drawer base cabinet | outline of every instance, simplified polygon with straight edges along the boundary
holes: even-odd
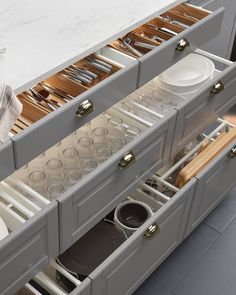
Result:
[[[176,180],[179,172],[202,148],[203,144],[207,139],[209,143],[214,142],[219,135],[229,132],[234,126],[226,121],[219,119],[204,132],[192,141],[176,156],[145,182],[140,183],[137,189],[126,195],[126,199],[142,202],[151,208],[153,213],[142,226],[138,228],[136,232],[132,234],[110,255],[89,274],[85,279],[81,280],[73,276],[70,272],[54,261],[33,278],[33,282],[37,284],[35,288],[31,280],[22,290],[15,294],[31,294],[21,292],[33,292],[32,294],[39,294],[34,290],[39,285],[50,294],[66,295],[67,294],[74,295],[78,294],[83,295],[125,295],[132,294],[143,282],[174,250],[183,240],[212,210],[222,199],[228,191],[235,183],[234,171],[236,166],[235,151],[236,139],[229,143],[225,149],[221,152],[205,167],[187,183],[179,188]],[[72,283],[72,288],[64,284],[60,277],[63,276]],[[113,222],[114,210],[101,221],[109,219]],[[222,175],[222,169],[227,176],[224,181],[220,180],[221,187],[217,186]]]
[[[34,279],[38,283],[51,294],[81,294],[85,295],[98,294],[113,294],[117,295],[132,294],[134,291],[147,277],[179,244],[183,240],[184,231],[193,194],[196,180],[191,181],[181,192],[176,192],[167,184],[162,183],[158,176],[154,175],[160,188],[155,189],[145,183],[141,184],[137,190],[129,195],[129,199],[144,202],[149,205],[154,214],[132,235],[103,262],[84,280],[80,282],[54,262],[49,267],[38,274]],[[69,292],[65,286],[58,280],[55,274],[56,270],[65,275],[67,279],[74,283],[74,290]],[[165,195],[164,191],[168,191],[171,196]]]
[[[113,67],[109,74],[101,71],[101,64],[99,70],[86,63],[86,59],[79,60],[72,65],[95,71],[98,77],[90,84],[77,83],[72,79],[68,79],[68,70],[72,70],[70,66],[42,81],[34,87],[42,89],[42,84],[53,87],[45,89],[57,89],[61,95],[68,94],[60,103],[56,110],[40,108],[39,104],[34,102],[29,97],[28,89],[18,95],[23,105],[21,128],[15,125],[12,131],[11,141],[8,147],[4,146],[0,147],[0,166],[6,167],[6,157],[9,164],[0,175],[0,179],[3,179],[42,153],[47,149],[73,132],[133,91],[155,77],[163,71],[214,37],[219,33],[225,9],[219,8],[216,12],[212,12],[186,4],[181,4],[135,29],[130,34],[138,34],[140,43],[147,41],[140,34],[140,30],[150,37],[148,43],[149,47],[143,50],[139,48],[140,56],[134,56],[123,50],[125,46],[114,46],[119,40],[102,48],[90,56],[97,58]],[[91,108],[86,114],[78,115],[78,111],[88,99]],[[182,27],[167,20],[169,15],[186,26]],[[156,32],[156,27],[166,28],[168,32]],[[161,43],[151,39],[154,35],[161,39]]]

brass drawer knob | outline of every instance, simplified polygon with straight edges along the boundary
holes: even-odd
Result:
[[[211,91],[212,94],[217,94],[224,90],[224,85],[221,81],[217,81],[212,88]]]
[[[178,52],[182,52],[183,51],[188,47],[190,47],[190,44],[188,40],[184,38],[182,39],[178,42],[175,50]]]
[[[135,160],[136,159],[134,153],[130,151],[131,152],[126,153],[120,161],[118,166],[119,166],[120,169],[126,168],[130,166]]]
[[[76,114],[76,116],[81,117],[82,117],[86,116],[94,111],[94,107],[93,102],[88,99],[81,102],[81,103],[78,108]]]
[[[144,235],[144,239],[148,240],[153,238],[154,236],[160,232],[160,228],[158,224],[154,224],[150,226],[149,227],[145,232]]]
[[[236,146],[234,147],[233,147],[229,153],[229,156],[232,158],[236,157]]]

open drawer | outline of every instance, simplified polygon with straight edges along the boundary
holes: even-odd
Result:
[[[0,293],[4,295],[6,294],[10,295],[31,278],[33,273],[37,273],[41,268],[46,266],[50,261],[58,255],[59,249],[58,224],[58,210],[56,201],[50,202],[40,195],[18,180],[10,177],[0,183],[0,215],[7,228],[5,235],[0,242]],[[1,235],[3,229],[1,226]]]
[[[210,126],[204,133],[200,134],[187,145],[182,151],[178,153],[166,167],[164,167],[158,172],[161,180],[169,183],[180,192],[185,189],[186,185],[194,179],[197,180],[185,232],[185,237],[215,208],[228,192],[236,183],[235,174],[235,153],[236,139],[234,126],[228,122],[221,119],[218,119],[215,123]],[[228,141],[224,141],[226,137]]]
[[[81,60],[66,68],[62,71],[18,95],[19,98],[23,105],[23,113],[17,121],[12,130],[15,135],[11,138],[13,143],[16,169],[18,169],[57,142],[71,133],[125,96],[136,89],[138,70],[138,62],[134,59],[111,49],[106,46],[94,54]]]
[[[236,139],[235,139],[220,153],[203,169],[196,175],[197,182],[195,194],[192,202],[189,216],[185,234],[185,238],[194,228],[196,228],[198,224],[204,220],[207,216],[223,199],[234,185],[235,185],[236,181],[235,175],[236,163],[235,157]],[[230,128],[234,126],[227,122],[220,119],[217,129],[219,133],[226,129]]]
[[[220,31],[222,21],[224,12],[223,8],[219,9],[213,13],[202,8],[184,3],[177,6],[157,17],[151,20],[147,23],[134,30],[128,34],[112,43],[111,46],[129,55],[136,57],[140,62],[138,82],[138,86],[141,86],[178,61],[191,52],[200,47],[217,35]]]
[[[142,180],[148,174],[152,173],[164,165],[169,158],[174,126],[177,112],[174,110],[165,115],[160,115],[154,112],[151,114],[143,110],[135,112],[129,109],[125,98],[119,103],[115,105],[102,114],[50,149],[45,152],[40,170],[45,169],[45,163],[54,158],[58,158],[62,168],[60,182],[63,186],[61,195],[57,195],[56,198],[59,203],[60,252],[64,251],[75,242],[122,200],[133,187],[137,185],[138,180]],[[70,183],[67,182],[67,173],[71,168],[67,167],[67,160],[65,157],[65,150],[73,150],[76,158],[72,159],[71,164],[80,176],[76,176],[74,182]],[[88,140],[92,144],[85,150],[81,144],[81,140]],[[37,158],[27,165],[32,168],[36,165],[33,163],[41,160]],[[47,183],[50,183],[50,173],[47,173]],[[45,190],[42,194],[47,196],[49,192]],[[89,153],[85,155],[84,154],[88,149]],[[27,175],[24,181],[28,182]],[[122,122],[118,127],[119,121]]]
[[[163,118],[153,116],[156,122],[147,122],[139,113],[139,116],[121,108],[118,104],[106,112],[106,116],[113,118],[121,118],[126,126],[133,126],[137,127],[141,130],[141,134],[112,155],[109,159],[102,163],[97,168],[57,199],[59,203],[60,245],[60,252],[64,251],[76,241],[103,217],[126,196],[128,192],[138,185],[138,182],[154,171],[161,167],[169,159],[170,144],[173,133],[176,113],[172,112]],[[98,119],[94,121],[94,126],[102,126]]]
[[[190,140],[196,136],[217,119],[218,117],[223,115],[229,108],[235,104],[236,100],[236,90],[235,86],[236,82],[236,63],[227,60],[198,49],[194,53],[209,58],[215,65],[215,70],[212,78],[210,78],[199,86],[197,90],[191,90],[188,92],[176,94],[170,90],[164,89],[158,76],[142,87],[136,90],[136,95],[129,95],[129,103],[131,108],[144,108],[151,113],[152,112],[157,112],[162,115],[167,113],[172,110],[176,110],[178,111],[173,140],[172,144],[171,157],[175,156]],[[216,68],[222,68],[221,72]]]
[[[69,276],[64,267],[72,274],[72,272],[65,266],[63,257],[69,257],[67,253],[72,253],[74,245],[63,254],[59,256],[59,265],[54,263],[35,277],[34,280],[51,294],[90,294],[119,295],[132,294],[151,272],[155,270],[164,260],[179,244],[182,240],[192,196],[194,191],[196,180],[192,180],[186,187],[184,191],[179,192],[160,180],[158,176],[154,174],[151,178],[151,186],[150,179],[145,183],[141,182],[137,190],[130,193],[127,200],[142,203],[143,205],[148,206],[152,213],[138,230],[129,236],[114,222],[114,210],[106,218],[99,222],[102,237],[108,237],[102,234],[101,224],[105,222],[114,230],[118,228],[124,237],[123,242],[119,242],[117,246],[105,260],[99,257],[100,263],[96,261],[97,266],[86,278],[80,274],[74,274],[77,278]],[[103,242],[103,240],[97,236],[98,241],[94,240],[94,245],[88,245],[89,250],[100,248]],[[61,272],[67,279],[55,275],[55,270]],[[98,251],[93,250],[92,257],[96,260],[96,255],[100,255]],[[81,269],[86,269],[86,258],[81,264]],[[70,290],[67,289],[69,281],[73,283]],[[85,240],[79,240],[76,244],[83,243],[85,246]],[[88,250],[85,255],[90,255]],[[86,234],[82,239],[86,238]],[[66,286],[62,283],[66,282]]]
[[[221,71],[216,70],[212,80],[208,82],[199,91],[186,96],[184,103],[176,107],[178,111],[176,126],[176,128],[171,155],[174,156],[179,151],[195,136],[204,130],[209,125],[215,121],[218,117],[223,115],[228,109],[236,103],[236,90],[235,86],[236,82],[236,63],[234,63],[224,59],[201,50],[196,50],[196,52],[211,59],[215,64],[217,70],[217,65],[225,68]]]

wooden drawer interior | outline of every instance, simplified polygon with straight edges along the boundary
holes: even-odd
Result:
[[[17,95],[23,106],[23,110],[21,115],[17,120],[12,129],[12,135],[17,134],[24,130],[50,113],[56,111],[56,110],[80,95],[89,89],[93,88],[101,82],[106,80],[110,77],[119,72],[122,68],[126,68],[132,64],[132,58],[119,58],[120,53],[116,51],[115,54],[109,52],[112,50],[101,49],[101,50],[82,59],[45,80]],[[116,61],[117,59],[121,61],[120,63]]]
[[[158,16],[141,26],[110,44],[110,46],[126,54],[138,59],[144,55],[149,52],[163,44],[167,41],[176,36],[180,33],[186,30],[206,17],[212,12],[204,10],[201,8],[197,7],[187,4],[180,4],[175,7],[164,13]]]

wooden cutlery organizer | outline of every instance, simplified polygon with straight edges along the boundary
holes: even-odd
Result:
[[[236,93],[235,82],[236,64],[198,49],[219,33],[224,12],[223,8],[213,12],[175,0],[166,0],[162,3],[156,3],[157,9],[148,12],[148,16],[139,17],[134,24],[126,23],[125,28],[121,22],[119,29],[110,37],[104,34],[104,38],[97,43],[70,58],[66,56],[65,63],[56,63],[50,70],[38,72],[31,82],[26,78],[16,90],[17,95],[23,106],[23,112],[14,125],[10,139],[0,146],[0,214],[7,226],[9,234],[0,241],[0,295],[50,294],[55,295],[131,295],[143,282],[217,205],[235,183],[236,151],[235,127],[231,123],[219,118],[235,103]],[[181,95],[160,90],[158,75],[191,53],[211,59],[216,67],[212,77],[197,91]],[[103,255],[93,249],[96,239],[86,248],[92,249],[88,261],[97,262],[84,277],[62,265],[59,258],[82,245],[88,236],[103,222],[109,223],[113,231],[118,230],[124,235],[121,243]],[[125,202],[138,202],[151,209],[150,215],[131,233],[118,226],[114,213],[117,207]],[[101,246],[102,237],[111,241],[111,235],[100,230],[97,246],[104,250],[110,250],[107,245]],[[77,28],[76,17],[68,28]],[[93,28],[99,38],[100,28]],[[62,191],[51,191],[53,185]],[[42,177],[38,183],[32,176]],[[50,167],[51,162],[63,165]]]

